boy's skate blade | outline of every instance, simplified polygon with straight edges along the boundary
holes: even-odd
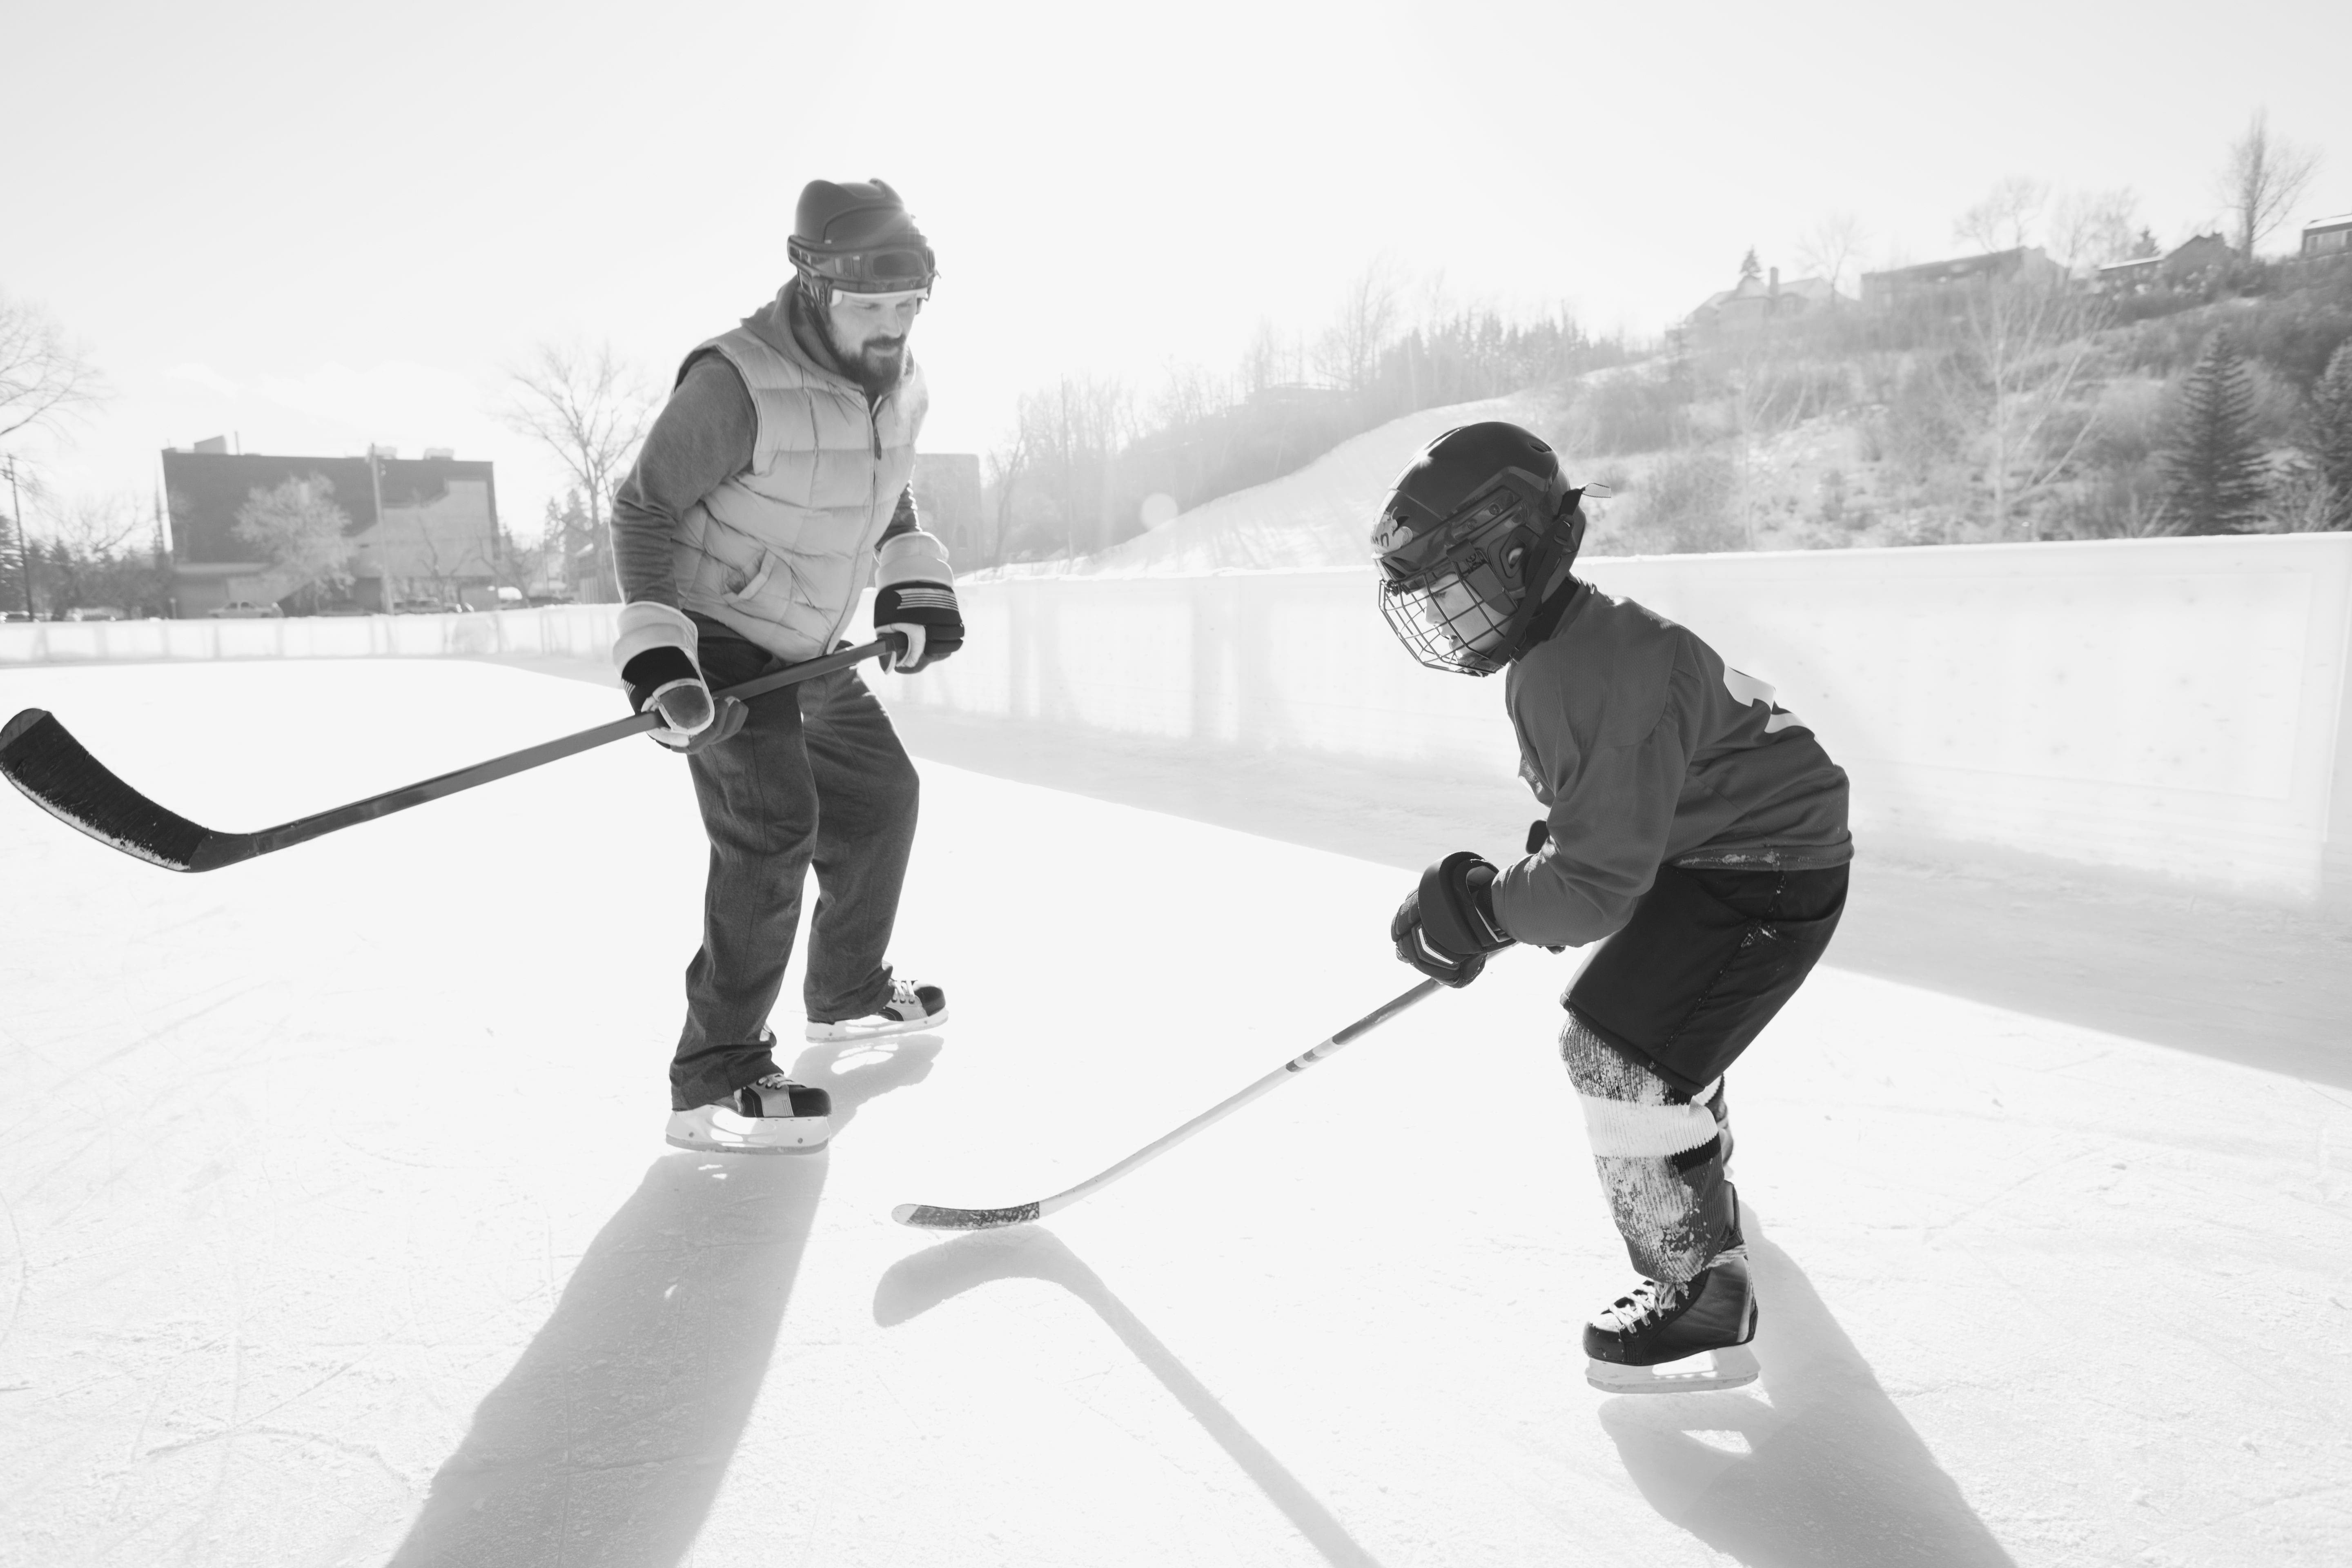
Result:
[[[1761,1372],[1750,1347],[1743,1345],[1700,1352],[1677,1360],[1649,1366],[1633,1366],[1588,1359],[1586,1377],[1590,1385],[1609,1394],[1637,1394],[1704,1392],[1737,1388],[1755,1382]]]

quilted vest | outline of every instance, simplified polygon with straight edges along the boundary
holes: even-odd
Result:
[[[912,474],[916,438],[929,404],[925,384],[910,355],[901,383],[874,408],[855,381],[813,363],[794,340],[787,354],[745,326],[710,339],[695,353],[718,352],[739,372],[756,408],[757,432],[751,464],[685,513],[673,542],[673,563],[682,608],[710,617],[789,661],[822,656],[839,640],[875,569],[875,550]]]

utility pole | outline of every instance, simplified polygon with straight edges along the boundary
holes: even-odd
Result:
[[[16,459],[11,453],[5,460],[11,495],[11,522],[16,537],[17,553],[25,610],[28,616],[34,614],[34,605],[29,537],[24,524],[18,493]]]
[[[394,611],[392,583],[389,569],[389,537],[384,523],[378,447],[371,440],[368,448],[368,458],[372,485],[376,540],[379,588],[383,612],[388,615]]]

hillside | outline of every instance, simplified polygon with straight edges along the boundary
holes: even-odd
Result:
[[[1539,391],[1429,409],[1407,415],[1341,444],[1297,472],[1196,506],[1148,533],[1074,562],[1026,563],[975,574],[981,579],[1073,575],[1192,575],[1224,571],[1325,568],[1364,564],[1373,514],[1404,464],[1429,440],[1451,427],[1486,419],[1504,419],[1540,427],[1549,422],[1551,400]]]

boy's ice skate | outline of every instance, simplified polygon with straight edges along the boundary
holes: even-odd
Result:
[[[673,1146],[690,1150],[745,1153],[776,1153],[814,1148],[824,1144],[830,1136],[830,1100],[827,1091],[793,1083],[780,1072],[771,1073],[717,1102],[671,1113],[665,1140]]]
[[[1744,1248],[1723,1253],[1685,1287],[1664,1287],[1648,1279],[1597,1315],[1583,1330],[1589,1384],[1606,1392],[1634,1394],[1695,1392],[1738,1387],[1757,1380],[1759,1367],[1748,1345],[1756,1333],[1758,1312]]]
[[[805,1037],[814,1042],[834,1042],[871,1039],[913,1033],[944,1023],[948,1016],[944,993],[941,987],[903,980],[894,981],[890,997],[877,1012],[857,1017],[833,1021],[809,1020]]]

